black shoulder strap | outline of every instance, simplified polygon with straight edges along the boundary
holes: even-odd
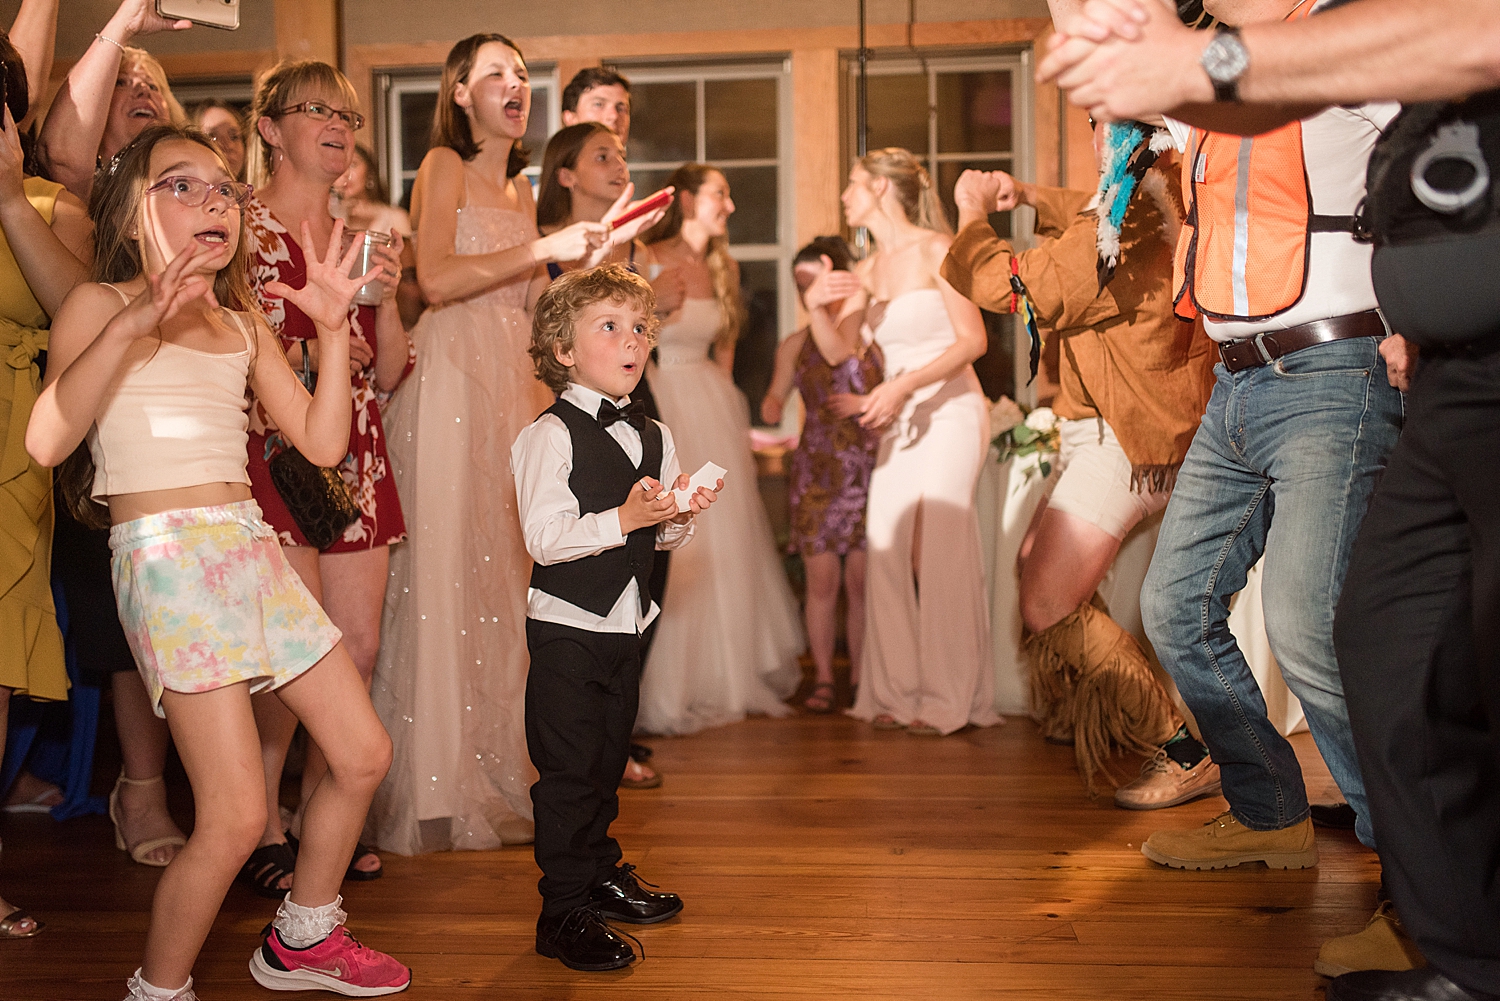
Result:
[[[1356,215],[1330,215],[1310,214],[1308,222],[1308,232],[1313,233],[1355,233]]]

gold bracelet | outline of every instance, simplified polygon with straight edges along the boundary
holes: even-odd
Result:
[[[99,40],[104,41],[117,47],[123,52],[125,51],[125,46],[119,42],[100,33],[96,33],[94,37]]]

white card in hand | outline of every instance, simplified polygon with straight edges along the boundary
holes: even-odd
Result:
[[[706,488],[713,491],[718,480],[726,474],[727,470],[711,462],[707,462],[696,472],[691,476],[688,488],[683,490],[672,490],[679,513],[690,511],[690,498],[700,488]]]

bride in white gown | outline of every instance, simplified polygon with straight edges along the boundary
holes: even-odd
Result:
[[[749,445],[749,406],[729,376],[738,326],[738,269],[725,248],[728,216],[735,210],[722,173],[705,165],[687,164],[667,180],[680,194],[661,223],[645,237],[663,266],[679,270],[688,298],[659,333],[658,364],[647,374],[663,420],[673,432],[683,470],[690,474],[709,460],[728,469],[712,516],[699,519],[693,542],[673,554],[661,616],[642,679],[637,729],[648,733],[683,734],[739,720],[748,714],[785,715],[792,711],[783,701],[795,691],[801,676],[797,658],[805,646],[796,600],[790,590],[757,487],[756,465]]]

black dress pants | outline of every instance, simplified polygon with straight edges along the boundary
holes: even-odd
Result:
[[[1388,889],[1404,924],[1432,965],[1463,987],[1500,994],[1500,346],[1500,341],[1472,352],[1423,357],[1409,394],[1407,419],[1352,553],[1335,625],[1335,641],[1352,727]]]
[[[552,918],[587,903],[591,889],[612,877],[622,857],[619,845],[607,832],[618,813],[618,787],[628,760],[630,738],[638,708],[641,639],[635,634],[602,633],[528,619],[526,625],[531,663],[527,681],[525,722],[529,755],[540,776],[531,788],[535,823],[534,854],[542,875],[538,885],[543,901],[543,914]]]

